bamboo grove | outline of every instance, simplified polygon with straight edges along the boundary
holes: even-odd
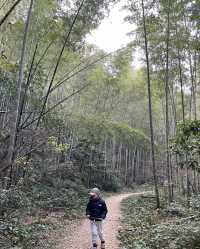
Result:
[[[167,184],[168,192],[168,199],[171,203],[175,198],[174,193],[178,190],[187,196],[187,204],[190,205],[190,198],[193,193],[197,193],[198,164],[198,153],[193,144],[194,142],[198,148],[199,125],[198,127],[198,109],[199,105],[198,98],[199,70],[199,50],[200,46],[199,41],[199,1],[137,1],[135,2],[129,1],[126,7],[131,13],[127,18],[127,21],[138,24],[138,28],[134,34],[137,43],[145,52],[146,56],[147,78],[149,93],[150,128],[151,132],[152,144],[154,141],[154,128],[151,124],[151,88],[153,80],[157,79],[160,89],[160,96],[162,100],[164,117],[163,134],[163,143],[164,170],[163,174]],[[157,206],[160,207],[159,198],[159,194],[157,186],[157,180],[155,176],[155,190],[157,198]],[[154,154],[151,159],[154,166]]]
[[[123,7],[127,12],[126,22],[133,24],[133,31],[129,34],[134,40],[125,47],[109,54],[88,43],[86,38],[88,34],[98,26],[116,1],[95,1],[85,0],[69,1],[47,0],[13,1],[7,0],[0,3],[0,83],[0,97],[0,171],[2,188],[9,188],[22,181],[25,185],[33,175],[42,179],[50,172],[72,168],[87,186],[96,185],[109,189],[109,184],[126,185],[149,182],[154,183],[158,208],[160,205],[159,186],[167,185],[169,202],[173,201],[177,190],[186,196],[188,205],[191,194],[199,192],[199,90],[200,68],[199,18],[200,6],[199,0],[192,1],[184,0],[153,1],[149,0],[125,1]],[[137,49],[139,49],[144,64],[140,69],[134,68],[132,64]]]
[[[14,5],[10,4],[2,6],[1,10],[4,15],[1,22],[2,35],[1,40],[2,49],[1,60],[1,86],[0,90],[1,98],[0,120],[1,134],[1,182],[3,188],[9,188],[22,183],[26,185],[36,178],[43,180],[50,173],[72,168],[87,186],[97,185],[109,190],[109,184],[118,186],[123,185],[131,185],[135,182],[142,183],[152,178],[149,160],[150,154],[148,136],[144,135],[138,122],[137,127],[131,128],[134,119],[130,105],[133,94],[143,109],[146,100],[141,99],[143,86],[137,85],[137,77],[140,81],[144,76],[142,69],[132,76],[132,45],[119,50],[114,53],[106,54],[102,51],[84,43],[84,36],[100,22],[109,4],[105,1],[92,4],[86,1],[78,2],[67,10],[58,1],[48,2],[30,1],[29,4],[18,0]],[[134,88],[140,89],[140,94],[134,92]],[[142,123],[145,116],[140,117]],[[82,14],[88,12],[88,17]]]

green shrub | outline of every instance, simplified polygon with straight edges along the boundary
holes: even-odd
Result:
[[[102,189],[106,191],[117,192],[121,189],[122,189],[122,182],[121,184],[120,179],[115,176],[110,176],[107,180],[107,178],[103,180],[102,181]]]
[[[200,195],[196,195],[198,196],[193,196],[191,199],[191,203],[190,204],[193,209],[197,211],[200,211]]]
[[[198,216],[196,220],[190,218],[192,211],[186,212],[185,208],[178,203],[173,203],[168,207],[163,210],[159,210],[159,212],[155,210],[155,200],[151,198],[131,197],[123,201],[122,210],[124,214],[124,218],[122,223],[123,227],[119,232],[119,237],[126,249],[162,249],[200,249],[200,222],[198,219]]]
[[[30,202],[26,195],[22,190],[16,188],[12,188],[8,190],[2,189],[0,189],[0,209],[1,213],[8,210],[9,209],[15,209],[28,207],[30,204]]]

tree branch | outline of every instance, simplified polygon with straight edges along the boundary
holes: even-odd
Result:
[[[14,10],[16,7],[21,1],[22,0],[17,0],[11,7],[5,15],[0,21],[0,26],[4,23],[9,16]]]

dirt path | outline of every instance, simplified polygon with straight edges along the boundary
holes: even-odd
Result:
[[[135,193],[133,194],[122,194],[110,197],[106,199],[106,201],[108,208],[108,215],[106,220],[104,224],[104,232],[106,243],[106,249],[118,249],[119,247],[119,241],[117,240],[117,236],[120,220],[120,204],[123,199],[131,195],[138,195],[143,193]],[[57,245],[56,249],[90,249],[90,239],[91,241],[90,228],[89,222],[88,220],[84,220],[80,223],[71,225],[70,229],[71,231],[71,235],[65,238],[62,242],[62,243]],[[69,234],[68,228],[66,228]]]

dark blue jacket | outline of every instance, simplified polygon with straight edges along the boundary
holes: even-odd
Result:
[[[87,215],[91,216],[88,218],[91,220],[98,220],[105,219],[108,211],[107,212],[107,207],[105,201],[100,198],[98,199],[93,199],[91,197],[87,205],[86,211],[86,215]]]

